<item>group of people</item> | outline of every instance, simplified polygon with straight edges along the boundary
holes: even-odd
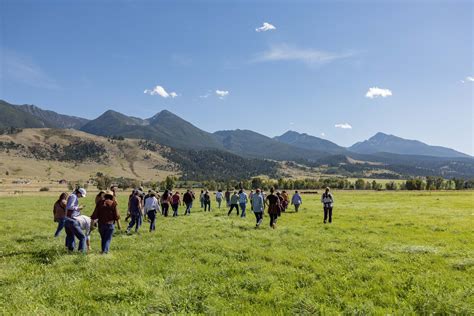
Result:
[[[79,204],[79,199],[86,197],[87,191],[83,188],[78,188],[69,195],[63,192],[55,203],[53,207],[54,220],[59,223],[55,233],[57,238],[64,227],[66,234],[65,245],[71,251],[75,250],[76,237],[79,241],[78,250],[84,252],[90,250],[90,235],[92,230],[98,227],[101,238],[101,253],[108,253],[116,223],[120,230],[120,216],[116,199],[116,192],[114,187],[107,191],[103,191],[97,195],[94,211],[90,217],[85,215],[81,214],[84,206]]]
[[[115,225],[121,230],[120,217],[116,195],[116,187],[112,186],[109,190],[99,192],[95,199],[95,207],[91,217],[81,214],[84,206],[79,204],[79,199],[87,196],[85,188],[79,188],[70,194],[62,193],[53,206],[54,219],[58,224],[55,234],[57,238],[64,227],[66,233],[65,245],[71,251],[75,250],[76,238],[79,242],[78,250],[84,252],[90,250],[90,235],[92,230],[98,228],[101,238],[101,253],[107,254],[109,251]],[[224,193],[219,189],[214,195],[219,209],[224,201],[229,209],[226,215],[230,216],[233,210],[236,210],[237,216],[246,217],[247,204],[250,203],[250,207],[256,218],[256,229],[262,224],[266,207],[270,220],[270,227],[276,228],[277,219],[285,212],[290,204],[294,206],[294,211],[298,212],[303,202],[300,192],[296,191],[290,199],[286,191],[277,191],[271,187],[268,195],[260,189],[252,190],[248,195],[244,189],[232,191],[228,190]],[[181,195],[178,191],[165,190],[162,195],[150,189],[146,195],[141,187],[133,190],[129,196],[128,203],[126,221],[130,220],[126,231],[128,235],[134,227],[136,233],[145,220],[150,223],[149,232],[155,231],[157,213],[168,218],[170,206],[173,212],[172,217],[178,217],[179,206],[185,205],[185,211],[183,215],[190,215],[195,197],[193,191],[188,190]],[[332,211],[334,199],[328,187],[320,198],[324,208],[324,223],[332,223]],[[202,190],[199,197],[202,209],[211,212],[211,193],[207,190]]]

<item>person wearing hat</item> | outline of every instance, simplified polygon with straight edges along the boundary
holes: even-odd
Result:
[[[332,223],[332,214],[334,199],[330,191],[329,187],[326,187],[325,191],[326,192],[322,194],[321,199],[322,204],[323,202],[324,210],[324,224],[326,224],[326,222]]]
[[[75,237],[79,238],[79,245],[78,250],[86,253],[86,237],[83,232],[81,228],[80,224],[75,218],[81,215],[81,211],[84,207],[83,205],[79,205],[79,199],[86,196],[86,190],[83,188],[77,188],[73,193],[69,195],[67,202],[66,209],[66,218],[65,222],[66,238],[66,247],[71,251],[73,251],[75,247]]]
[[[117,203],[114,197],[114,193],[111,191],[106,191],[104,195],[104,199],[97,204],[91,217],[92,220],[98,220],[99,231],[101,238],[101,253],[106,255],[109,251],[112,238],[115,227],[114,224],[120,220],[120,216]]]
[[[131,216],[131,220],[129,224],[127,229],[127,233],[130,233],[130,231],[135,225],[135,232],[138,232],[139,227],[141,226],[142,220],[141,197],[140,199],[141,192],[137,189],[136,188],[133,192],[131,197],[129,201],[129,211]]]
[[[156,197],[156,192],[152,190],[150,190],[148,194],[148,196],[145,200],[144,210],[147,215],[149,220],[150,220],[150,232],[155,231],[155,227],[156,217],[157,212],[161,212],[159,202],[157,198]]]

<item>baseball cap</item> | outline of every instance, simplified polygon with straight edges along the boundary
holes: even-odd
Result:
[[[84,197],[86,197],[86,190],[83,188],[79,188],[77,191]]]

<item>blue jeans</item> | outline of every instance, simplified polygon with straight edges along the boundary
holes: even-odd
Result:
[[[79,222],[71,218],[66,218],[65,222],[66,238],[66,247],[71,251],[73,251],[75,247],[75,238],[76,236],[79,240],[79,246],[78,250],[84,252],[85,254],[86,250],[86,237],[81,228]]]
[[[99,231],[101,238],[101,245],[102,253],[108,253],[110,246],[114,230],[114,224],[99,224]]]
[[[185,215],[189,214],[190,216],[191,209],[193,205],[193,203],[191,202],[189,203],[187,203],[186,206]]]
[[[66,220],[66,217],[62,218],[58,220],[58,224],[57,229],[54,235],[56,237],[58,237],[63,228],[64,228]]]
[[[128,229],[129,231],[135,224],[135,231],[137,232],[142,223],[142,217],[141,213],[137,213],[139,214],[132,214],[131,216],[131,220],[129,224]]]
[[[171,205],[173,212],[173,217],[177,217],[178,215],[178,210],[179,204],[173,204]]]
[[[156,210],[149,210],[147,213],[147,215],[150,221],[150,231],[154,231],[155,230],[156,216]]]
[[[246,217],[246,203],[239,203],[240,207],[242,211],[241,213],[241,217]]]

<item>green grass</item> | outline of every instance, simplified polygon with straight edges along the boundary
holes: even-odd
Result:
[[[92,251],[89,255],[69,254],[64,249],[64,231],[59,239],[52,238],[56,225],[52,220],[51,210],[54,198],[32,196],[0,198],[0,314],[167,313],[268,315],[273,314],[410,314],[415,313],[474,314],[474,192],[347,192],[335,192],[334,224],[323,225],[319,197],[303,195],[304,204],[300,212],[283,214],[276,230],[269,229],[267,215],[262,229],[255,230],[253,213],[243,220],[235,216],[227,217],[224,210],[203,213],[197,206],[190,217],[158,218],[157,231],[151,235],[144,226],[139,234],[128,236],[121,232],[115,234],[109,255],[99,255],[100,239],[97,231],[92,234]],[[87,206],[86,214],[90,215],[93,197],[82,199]],[[125,206],[125,194],[121,194],[120,205]]]

